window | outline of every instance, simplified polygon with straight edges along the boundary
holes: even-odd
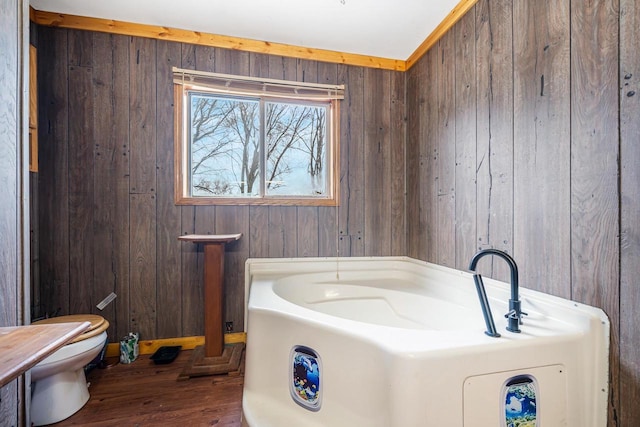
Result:
[[[244,204],[337,205],[338,159],[338,101],[343,95],[343,86],[321,85],[250,78],[174,69],[176,96],[176,204]]]

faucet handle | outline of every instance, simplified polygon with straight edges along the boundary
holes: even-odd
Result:
[[[517,310],[513,309],[503,316],[506,318],[511,319],[518,319],[520,325],[524,324],[523,323],[522,320],[522,316],[528,316],[528,313],[524,312],[520,312],[518,315]]]
[[[515,309],[513,309],[508,312],[508,313],[503,316],[506,318],[517,319],[521,318],[520,317]]]

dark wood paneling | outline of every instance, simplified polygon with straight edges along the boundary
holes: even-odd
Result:
[[[391,212],[389,220],[391,224],[391,245],[389,255],[406,255],[406,179],[405,175],[406,171],[405,163],[406,159],[405,137],[406,127],[405,94],[406,96],[405,73],[392,72],[390,79],[390,144],[390,196]]]
[[[478,64],[477,75],[477,161],[477,216],[476,220],[477,234],[476,243],[479,250],[491,247],[501,249],[512,253],[513,193],[513,111],[512,9],[512,1],[480,1],[476,6],[476,36],[478,40],[476,50]],[[503,279],[509,279],[508,271],[504,263],[487,259],[482,262],[478,271]]]
[[[364,69],[364,105],[377,105],[382,107],[365,111],[364,124],[364,183],[364,209],[367,213],[364,218],[365,255],[372,256],[390,253],[391,235],[391,179],[390,98],[390,72],[370,69]]]
[[[438,132],[438,87],[437,80],[432,77],[438,75],[438,63],[440,59],[440,53],[437,47],[428,52],[425,57],[424,79],[418,89],[422,97],[419,107],[420,118],[419,135],[419,155],[422,160],[419,173],[420,187],[420,228],[424,230],[420,236],[425,240],[421,245],[423,259],[430,262],[438,262],[438,229],[437,225],[438,213],[438,165],[439,157],[437,136]]]
[[[70,49],[69,62],[69,98],[77,101],[69,104],[68,148],[69,220],[69,293],[75,297],[70,300],[69,311],[73,313],[90,313],[95,303],[92,291],[94,240],[85,238],[93,234],[93,215],[95,210],[93,203],[94,190],[93,161],[94,157],[93,94],[93,70],[90,66],[73,64],[92,64],[92,37],[85,32],[69,31],[69,47],[80,45],[78,49]]]
[[[39,156],[40,161],[38,177],[39,222],[41,298],[47,304],[43,311],[50,316],[69,313],[69,244],[68,137],[68,81],[67,30],[40,27],[39,32],[38,66],[39,104]]]
[[[436,176],[437,203],[436,224],[438,232],[435,239],[436,255],[435,259],[438,264],[453,267],[455,263],[455,239],[450,238],[455,235],[455,152],[456,148],[455,139],[455,78],[456,74],[455,49],[455,32],[448,32],[439,40],[437,49],[438,55],[436,68],[437,106],[436,146],[437,152],[435,168]]]
[[[404,253],[404,143],[404,73],[373,71],[369,94],[385,106],[365,105],[365,81],[363,68],[206,47],[100,34],[73,32],[73,47],[68,39],[69,30],[43,30],[44,47],[40,63],[49,70],[43,85],[44,118],[55,117],[64,131],[49,137],[50,125],[42,125],[51,143],[43,151],[45,172],[40,184],[40,208],[44,261],[41,289],[61,294],[48,300],[47,311],[54,312],[62,300],[95,311],[94,304],[114,290],[119,296],[103,313],[113,325],[109,332],[111,341],[133,330],[141,333],[143,339],[203,334],[202,246],[176,241],[179,234],[243,233],[241,240],[229,246],[225,269],[225,321],[233,322],[234,332],[244,329],[244,261],[249,257],[334,256],[339,243],[342,255],[364,255],[366,245],[381,254]],[[346,83],[348,96],[341,106],[340,187],[342,203],[341,207],[245,206],[175,206],[172,199],[173,179],[173,103],[170,79],[172,65],[208,71],[330,83]],[[55,243],[68,243],[68,228],[89,224],[93,227],[85,236],[94,253],[92,275],[86,288],[69,292],[70,249],[51,251]],[[91,151],[73,152],[74,157],[82,155],[83,161],[68,165],[68,108],[83,109],[76,129],[85,129],[94,158],[85,158]],[[93,185],[93,192],[77,207],[88,211],[81,224],[69,217],[67,175],[73,170],[73,188]],[[67,90],[68,72],[85,68],[92,71],[92,96],[82,102],[76,102],[85,85]],[[365,241],[365,203],[379,214],[382,228],[371,231],[369,241]],[[382,198],[372,190],[366,202],[365,175],[374,176],[387,187]],[[378,155],[377,139],[383,141],[385,170],[365,172],[367,167],[378,167],[376,162],[364,163]],[[372,144],[364,145],[365,116],[371,118]]]
[[[617,86],[618,39],[619,24],[617,0],[601,0],[593,1],[577,0],[571,2],[571,195],[571,296],[575,300],[600,307],[607,313],[611,322],[611,344],[614,349],[610,358],[610,397],[612,406],[617,409],[620,396],[618,388],[619,354],[620,260],[619,139],[619,90]],[[614,423],[617,416],[610,410],[610,424]]]
[[[521,30],[514,32],[513,96],[514,100],[514,210],[513,217],[515,241],[513,254],[518,258],[521,271],[521,282],[525,286],[567,298],[571,296],[570,278],[571,272],[570,253],[570,167],[570,114],[569,17],[569,6],[566,1],[554,1],[546,2],[543,7],[527,2],[514,3],[513,26]],[[540,265],[554,266],[550,269],[539,269]]]
[[[180,266],[181,256],[181,246],[177,238],[181,233],[181,208],[174,204],[174,125],[174,99],[171,67],[180,67],[182,60],[182,50],[180,44],[169,42],[157,41],[157,118],[156,145],[157,183],[156,188],[157,202],[157,226],[156,230],[157,260],[157,336],[163,338],[182,336],[182,306],[176,303],[176,296],[183,292],[180,268],[165,268],[169,265]]]
[[[476,86],[476,45],[475,40],[476,30],[475,13],[467,13],[455,27],[455,109],[455,231],[455,267],[466,270],[471,258],[476,251],[476,150],[476,113],[477,109]]]
[[[142,340],[152,339],[157,336],[156,323],[156,256],[156,201],[155,194],[130,194],[130,240],[129,244],[131,253],[130,276],[130,326],[132,331],[139,333]]]
[[[129,287],[130,297],[130,326],[132,331],[139,332],[142,340],[157,336],[156,321],[157,252],[156,241],[156,191],[157,184],[156,171],[156,105],[157,97],[156,40],[131,38],[129,47],[130,139],[129,147],[130,151],[130,196],[129,200],[130,214],[130,283]]]
[[[156,100],[157,96],[156,87],[156,40],[131,37],[129,50],[130,60],[130,133],[130,193],[142,194],[155,192],[156,182]]]
[[[76,31],[70,30],[68,38],[69,42],[68,49],[68,58],[70,66],[85,67],[92,67],[94,62],[93,57],[93,39],[94,33],[85,31]]]
[[[406,153],[410,154],[406,157],[406,215],[407,255],[416,258],[420,257],[419,247],[424,240],[420,236],[420,212],[419,203],[421,199],[419,173],[421,162],[419,144],[419,127],[420,115],[418,110],[421,103],[418,88],[423,86],[421,82],[425,61],[421,61],[406,73],[406,104],[411,107],[406,110],[407,121],[406,132]]]
[[[620,119],[621,198],[621,219],[620,272],[621,276],[620,301],[620,357],[619,426],[631,426],[640,419],[640,379],[640,314],[640,288],[637,284],[640,273],[640,209],[640,129],[640,43],[640,3],[632,0],[621,0],[620,8]]]
[[[269,218],[269,208],[266,206],[252,206],[249,208],[250,222],[250,228],[249,235],[250,245],[249,256],[256,258],[263,258],[268,256],[269,246],[268,236],[269,232],[268,228]]]
[[[297,237],[295,224],[297,223],[297,211],[295,207],[285,206],[272,206],[268,208],[268,257],[283,257],[287,258],[296,256],[297,252]]]
[[[365,189],[364,148],[364,70],[360,68],[340,65],[338,69],[338,84],[345,84],[345,98],[341,105],[341,119],[340,136],[341,146],[340,197],[341,203],[339,209],[339,253],[343,256],[361,256],[365,255],[364,244],[364,193]]]
[[[182,293],[181,297],[182,321],[182,335],[189,336],[203,334],[204,330],[203,323],[204,310],[203,299],[203,276],[204,272],[202,264],[198,262],[198,250],[203,251],[202,246],[187,242],[180,242],[181,262],[180,266]],[[181,206],[181,234],[195,234],[196,207],[192,206]],[[196,45],[181,44],[181,51],[182,69],[196,69]]]
[[[107,101],[113,108],[100,109],[99,114],[94,111],[93,120],[94,156],[93,160],[94,168],[93,174],[94,184],[93,200],[95,207],[93,214],[94,238],[93,278],[86,285],[92,284],[97,301],[101,300],[112,292],[116,293],[117,299],[101,311],[94,311],[106,318],[114,326],[108,330],[110,340],[114,341],[128,332],[129,288],[129,208],[129,188],[128,137],[129,109],[128,88],[129,62],[128,37],[96,33],[93,39],[94,59],[93,70],[94,88],[93,86],[94,106]]]
[[[410,169],[425,150],[438,159],[428,164],[426,172],[407,170],[409,191],[418,191],[420,200],[408,203],[408,253],[419,253],[425,233],[428,244],[422,259],[432,260],[432,251],[441,249],[441,243],[456,237],[450,228],[441,224],[442,216],[416,215],[410,207],[437,205],[445,187],[438,182],[439,195],[427,192],[432,170],[438,170],[438,181],[448,171],[442,150],[450,146],[445,126],[456,126],[456,152],[462,156],[476,148],[475,168],[476,172],[476,213],[468,216],[471,207],[455,211],[455,224],[473,230],[469,222],[475,220],[476,232],[466,231],[474,241],[473,245],[460,234],[456,240],[457,251],[462,245],[479,249],[491,247],[505,250],[513,254],[520,265],[521,284],[604,308],[612,321],[610,401],[610,425],[619,425],[619,398],[632,405],[619,389],[618,325],[627,330],[626,358],[622,369],[627,378],[623,389],[636,397],[639,386],[637,340],[631,306],[627,305],[631,318],[620,317],[620,276],[630,267],[629,277],[637,277],[630,265],[637,262],[638,243],[619,239],[619,215],[629,236],[637,225],[623,222],[637,218],[634,194],[638,192],[638,179],[624,170],[625,165],[637,167],[638,134],[634,96],[617,92],[615,76],[619,50],[628,53],[630,71],[619,71],[623,82],[626,74],[632,88],[637,58],[637,13],[626,22],[633,22],[621,35],[635,41],[618,43],[618,6],[616,1],[577,2],[547,1],[542,3],[481,0],[474,7],[475,20],[476,90],[465,94],[467,74],[472,72],[471,53],[462,53],[468,23],[464,17],[450,33],[456,39],[453,45],[443,38],[436,50],[438,58],[426,54],[408,75],[407,108],[409,116],[407,164]],[[460,206],[471,206],[473,186],[463,171],[465,159],[458,157],[455,191]],[[504,263],[482,263],[482,273],[503,279],[508,278]],[[618,131],[618,100],[630,102],[625,133]],[[455,70],[455,97],[442,96],[448,85],[446,70]],[[465,139],[465,124],[475,113],[476,135]],[[631,304],[638,301],[637,292],[622,284]],[[619,199],[618,176],[631,199]],[[445,64],[455,45],[458,55],[453,66]],[[630,154],[618,166],[619,145]],[[619,252],[631,245],[629,259]],[[637,417],[629,416],[625,425],[633,425]],[[435,115],[428,105],[436,103],[439,108]],[[462,267],[465,256],[459,253],[457,263]],[[455,114],[449,113],[455,98]],[[435,78],[417,78],[422,73]],[[411,111],[421,111],[416,119]]]

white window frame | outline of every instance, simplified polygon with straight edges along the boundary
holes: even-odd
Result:
[[[175,156],[175,205],[282,205],[305,206],[338,206],[339,200],[339,100],[343,98],[344,86],[312,84],[299,82],[292,82],[270,79],[259,79],[221,74],[200,72],[174,68],[174,97],[175,101],[174,114],[175,129],[174,134]],[[192,196],[190,192],[190,152],[189,93],[211,94],[213,96],[225,95],[230,97],[259,99],[261,103],[272,101],[291,103],[328,104],[326,147],[326,193],[318,196],[282,195],[267,195],[262,192],[259,196]],[[261,173],[261,180],[264,179],[264,169]],[[266,144],[263,137],[261,144]],[[260,155],[264,157],[264,149]],[[265,167],[263,160],[261,168]]]

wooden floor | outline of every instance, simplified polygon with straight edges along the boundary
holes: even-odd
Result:
[[[94,369],[87,376],[91,397],[87,404],[77,413],[54,426],[180,426],[191,427],[215,425],[239,427],[241,418],[241,404],[243,381],[243,375],[230,376],[226,375],[203,377],[177,381],[177,377],[191,356],[191,351],[183,351],[172,364],[156,365],[149,359],[149,355],[142,355],[133,363],[128,365],[120,364],[104,369]]]

